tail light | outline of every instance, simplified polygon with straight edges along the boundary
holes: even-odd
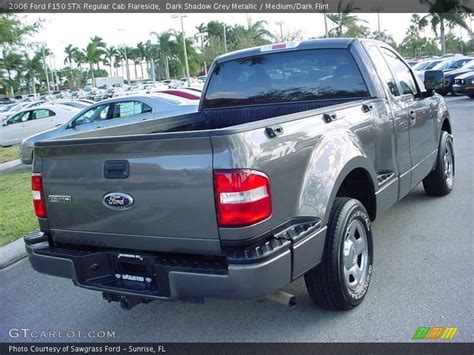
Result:
[[[42,178],[41,174],[33,173],[32,178],[32,187],[33,203],[36,216],[40,218],[46,218],[47,216],[45,203],[44,199],[43,186]]]
[[[230,170],[214,170],[214,182],[217,216],[219,227],[243,227],[257,223],[271,216],[272,212],[270,189],[270,183],[268,177],[264,174],[260,172],[249,170],[234,169]]]

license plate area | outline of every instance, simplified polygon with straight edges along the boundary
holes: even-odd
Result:
[[[154,269],[154,261],[153,257],[146,257],[138,255],[119,254],[114,259],[114,275],[117,280],[126,283],[130,282],[135,283],[141,283],[147,290],[155,290],[157,286],[157,276]]]

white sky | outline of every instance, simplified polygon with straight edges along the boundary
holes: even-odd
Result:
[[[46,19],[42,29],[31,39],[34,41],[45,42],[54,54],[57,67],[61,67],[64,60],[64,49],[69,43],[84,49],[91,37],[97,35],[103,38],[108,45],[136,45],[137,42],[151,40],[150,31],[160,32],[172,29],[180,31],[180,24],[179,19],[173,19],[170,14],[139,14],[135,13],[127,14],[116,13],[98,14],[70,14],[63,13],[59,14],[31,14],[23,15],[23,20],[30,23],[40,18]],[[212,20],[216,20],[230,24],[245,24],[248,16],[254,21],[261,20],[267,21],[267,27],[274,35],[279,35],[279,26],[274,23],[280,20],[284,21],[283,28],[284,32],[301,30],[305,38],[315,37],[324,35],[324,22],[322,14],[246,14],[220,13],[206,14],[190,13],[184,20],[185,31],[187,36],[193,36],[197,31],[195,27],[202,23],[206,23]],[[387,30],[398,43],[404,38],[411,14],[380,13],[381,30]],[[377,14],[357,14],[360,18],[368,21],[365,25],[373,31],[377,29]],[[461,35],[467,40],[468,32],[464,30],[454,29],[455,35]],[[426,35],[435,36],[428,28]],[[331,29],[334,24],[328,19],[328,25]]]

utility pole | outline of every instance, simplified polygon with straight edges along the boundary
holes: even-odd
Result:
[[[182,38],[184,54],[186,74],[188,85],[189,88],[191,86],[190,81],[189,65],[188,60],[186,44],[186,40],[184,28],[183,17],[187,16],[183,14],[175,14],[171,16],[173,17],[171,18],[175,18],[179,17],[181,22],[181,26]]]
[[[51,93],[49,79],[49,77],[46,63],[45,56],[45,49],[43,45],[42,47],[42,52],[43,66],[46,78],[47,88],[48,94],[50,95]]]
[[[227,53],[228,52],[227,45],[226,28],[225,23],[223,26],[223,35],[224,45],[225,53]]]
[[[283,29],[283,27],[284,21],[277,21],[274,23],[280,27],[280,36],[281,42],[284,42]]]

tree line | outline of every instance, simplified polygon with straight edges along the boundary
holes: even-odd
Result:
[[[41,21],[31,25],[23,25],[15,14],[2,13],[0,17],[0,93],[44,92],[49,82],[58,83],[59,79],[70,88],[84,87],[88,78],[92,80],[100,76],[121,76],[130,79],[132,70],[135,78],[154,77],[158,80],[185,76],[185,61],[183,43],[183,33],[172,30],[153,34],[152,39],[140,42],[133,46],[116,47],[109,45],[99,36],[92,37],[84,49],[70,44],[64,48],[65,59],[63,68],[57,71],[51,71],[50,55],[52,54],[45,44],[28,43],[27,38],[39,30],[42,25]],[[453,33],[453,29],[460,27],[469,30],[467,22],[473,11],[465,6],[463,0],[419,0],[430,6],[430,12],[423,16],[413,14],[403,40],[397,44],[386,30],[369,31],[366,21],[354,14],[358,10],[353,1],[339,0],[337,12],[325,14],[326,20],[332,24],[332,28],[321,37],[349,37],[378,39],[393,45],[404,57],[413,57],[425,55],[440,55],[450,52],[474,52],[474,43],[472,33],[470,41],[465,42]],[[282,40],[299,40],[303,37],[300,31],[283,33],[277,36],[269,32],[266,21],[253,21],[249,18],[245,25],[231,25],[218,21],[203,23],[195,28],[194,36],[186,36],[185,41],[190,72],[194,75],[204,74],[216,56],[231,51],[270,43]],[[429,26],[440,39],[425,36],[422,31]]]

